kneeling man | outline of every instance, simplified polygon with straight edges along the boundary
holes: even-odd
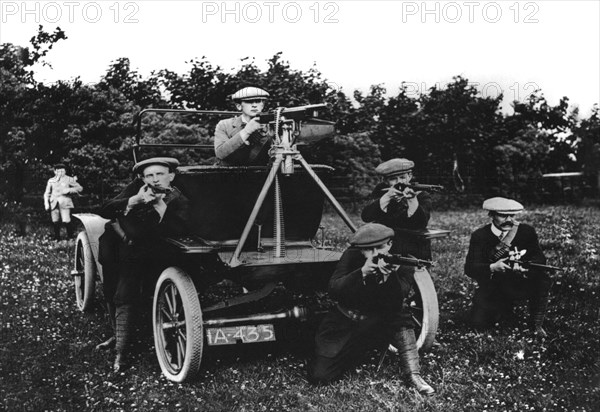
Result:
[[[474,294],[471,312],[473,325],[477,328],[484,328],[511,316],[514,302],[520,300],[528,300],[530,315],[530,325],[538,334],[545,335],[542,326],[546,311],[551,283],[550,277],[543,269],[535,268],[528,269],[516,264],[511,264],[511,255],[518,254],[518,260],[545,265],[546,259],[540,247],[535,229],[529,225],[517,222],[515,216],[523,211],[523,206],[517,201],[500,197],[484,200],[483,209],[488,211],[491,222],[475,231],[471,236],[465,267],[466,275],[477,281],[478,287]]]
[[[377,223],[370,223],[359,228],[350,241],[351,247],[344,252],[330,281],[329,291],[332,298],[337,301],[337,305],[323,319],[316,336],[316,355],[309,367],[309,379],[314,383],[328,383],[340,378],[343,373],[358,363],[367,350],[376,345],[384,347],[391,343],[398,348],[401,362],[401,372],[408,384],[423,394],[432,394],[435,390],[420,377],[419,355],[417,350],[412,318],[405,304],[405,299],[409,293],[414,279],[414,267],[390,265],[375,257],[389,252],[395,234],[392,229]]]

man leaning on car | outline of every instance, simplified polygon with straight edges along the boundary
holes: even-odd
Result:
[[[172,260],[169,252],[160,241],[161,237],[182,235],[188,232],[190,217],[189,200],[172,184],[179,161],[173,158],[165,157],[157,157],[140,161],[134,165],[133,172],[138,174],[137,178],[126,187],[118,196],[104,204],[99,214],[111,221],[105,225],[106,230],[99,240],[99,261],[102,265],[104,274],[103,285],[108,313],[116,336],[97,346],[97,350],[115,346],[116,354],[113,368],[116,373],[125,368],[127,355],[134,328],[134,320],[135,310],[139,303],[142,282],[154,275],[158,276],[162,269],[166,268]]]

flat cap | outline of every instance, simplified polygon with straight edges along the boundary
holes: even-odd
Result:
[[[168,167],[172,171],[178,167],[180,163],[177,159],[169,157],[154,157],[137,162],[132,168],[133,172],[142,173],[146,167],[153,165],[160,165]]]
[[[487,199],[483,203],[483,209],[486,210],[504,214],[514,214],[521,213],[524,209],[523,205],[518,202],[514,200],[501,197],[496,197]]]
[[[261,98],[265,99],[269,97],[269,93],[262,89],[255,87],[246,87],[241,89],[236,92],[231,96],[232,100],[237,101],[242,101],[248,99],[254,99]]]
[[[387,177],[411,171],[414,167],[414,162],[408,159],[404,158],[394,158],[380,164],[375,170],[377,174]]]
[[[53,165],[53,169],[55,170],[60,169],[66,169],[66,167],[65,163],[57,163]]]
[[[393,229],[378,223],[368,223],[358,229],[350,240],[350,244],[355,247],[364,248],[376,247],[385,243],[390,239],[394,237],[394,233]]]

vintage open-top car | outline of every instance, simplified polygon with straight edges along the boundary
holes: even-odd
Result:
[[[285,300],[288,306],[269,305],[276,290],[284,290],[294,294],[322,296],[341,254],[317,240],[326,198],[351,231],[356,231],[355,226],[323,182],[333,170],[330,166],[308,164],[297,149],[297,140],[314,141],[332,134],[333,124],[310,117],[322,104],[289,109],[279,109],[264,119],[273,138],[270,164],[263,166],[223,166],[191,165],[179,167],[174,183],[192,203],[191,236],[162,239],[165,248],[173,248],[181,258],[181,265],[169,267],[162,272],[153,286],[152,317],[155,349],[162,372],[170,380],[180,382],[193,378],[200,368],[204,345],[215,345],[272,341],[277,339],[274,323],[286,320],[301,320],[322,312],[323,308],[303,301]],[[104,230],[106,220],[95,214],[77,214],[85,229],[79,233],[76,241],[73,273],[77,305],[83,312],[91,307],[95,292],[95,283],[103,280],[102,266],[98,261],[98,240]],[[416,268],[415,276],[417,288],[409,300],[416,324],[417,346],[426,350],[433,344],[438,322],[438,307],[436,293],[427,268],[422,266]],[[134,150],[135,161],[146,147],[170,149],[174,147],[212,150],[212,146],[144,144],[141,131],[142,116],[148,113],[175,113],[220,116],[231,116],[238,113],[183,110],[148,109],[139,113],[137,141]],[[214,284],[232,285],[233,293],[216,302],[205,293]],[[431,237],[443,236],[445,231],[427,231],[416,235]]]

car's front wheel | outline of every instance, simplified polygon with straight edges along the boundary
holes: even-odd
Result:
[[[192,378],[199,372],[203,350],[203,325],[202,312],[195,285],[186,272],[176,267],[169,267],[163,271],[156,284],[153,302],[153,330],[156,353],[163,374],[170,380],[176,382],[182,382]]]

